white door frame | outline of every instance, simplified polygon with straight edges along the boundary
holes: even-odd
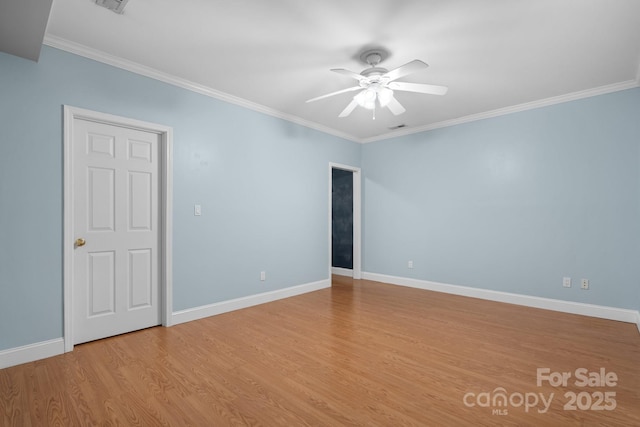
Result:
[[[161,316],[162,326],[172,326],[172,207],[173,131],[171,127],[64,105],[64,118],[63,199],[63,267],[64,323],[64,346],[65,352],[72,351],[74,346],[73,333],[73,275],[74,267],[73,255],[74,243],[73,226],[74,222],[73,207],[74,200],[73,189],[73,152],[72,148],[74,120],[79,119],[154,133],[159,135],[160,143],[160,188],[159,213],[160,235],[159,240],[160,248],[159,277]]]
[[[329,230],[328,234],[329,250],[329,278],[331,278],[332,270],[332,169],[338,169],[353,172],[353,279],[362,279],[361,264],[361,168],[329,162],[329,203],[328,214]]]

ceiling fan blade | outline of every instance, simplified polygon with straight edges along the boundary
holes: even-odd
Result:
[[[399,102],[395,97],[391,96],[390,96],[389,100],[386,106],[394,115],[399,115],[405,112],[406,110]]]
[[[358,103],[354,98],[341,113],[340,112],[339,118],[346,117],[351,114],[351,112],[355,109],[358,104]]]
[[[329,97],[340,94],[353,91],[355,90],[362,89],[362,87],[358,86],[354,87],[352,87],[338,91],[327,94],[314,98],[307,100],[306,103],[312,102]]]
[[[352,71],[345,69],[333,69],[329,70],[331,71],[348,76],[355,79],[359,81],[361,81],[366,78],[366,77]]]
[[[390,71],[383,75],[383,77],[388,77],[389,81],[393,81],[401,77],[426,69],[428,65],[422,61],[416,59],[410,62]]]
[[[388,84],[389,89],[402,91],[415,92],[436,95],[443,95],[447,93],[448,87],[444,86],[425,84],[416,83],[400,82],[392,82]]]

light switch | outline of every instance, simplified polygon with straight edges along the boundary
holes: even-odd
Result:
[[[197,216],[201,216],[202,212],[201,211],[201,205],[197,204],[195,205],[194,206],[194,215]]]

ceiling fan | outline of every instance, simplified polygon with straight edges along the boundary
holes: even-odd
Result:
[[[359,58],[370,66],[359,74],[345,69],[331,69],[331,71],[351,77],[358,81],[359,85],[310,99],[305,102],[309,103],[343,93],[360,90],[344,110],[340,113],[338,117],[347,117],[358,105],[373,111],[373,117],[375,121],[375,112],[376,106],[387,107],[395,116],[404,113],[405,109],[394,96],[394,91],[403,91],[437,95],[444,95],[449,89],[445,86],[404,82],[399,82],[395,80],[408,75],[425,69],[429,66],[421,60],[414,60],[390,71],[378,66],[389,54],[383,49],[374,49],[363,52]]]

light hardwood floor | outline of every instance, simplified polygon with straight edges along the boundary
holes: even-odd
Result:
[[[382,426],[575,425],[640,426],[640,335],[635,325],[492,302],[372,282],[334,277],[332,288],[168,328],[157,327],[77,346],[73,352],[31,363],[0,370],[0,426],[58,425],[63,426],[123,425],[222,426],[231,425],[299,426],[306,425],[329,426],[354,425]],[[576,370],[582,368],[599,373],[601,368],[618,376],[615,386],[610,374],[608,386],[576,386]],[[567,385],[537,384],[537,368],[549,368],[550,372],[571,372]],[[500,392],[503,387],[508,402],[492,401]],[[576,395],[575,411],[564,407],[571,404],[572,392]],[[550,403],[546,411],[540,396]]]

